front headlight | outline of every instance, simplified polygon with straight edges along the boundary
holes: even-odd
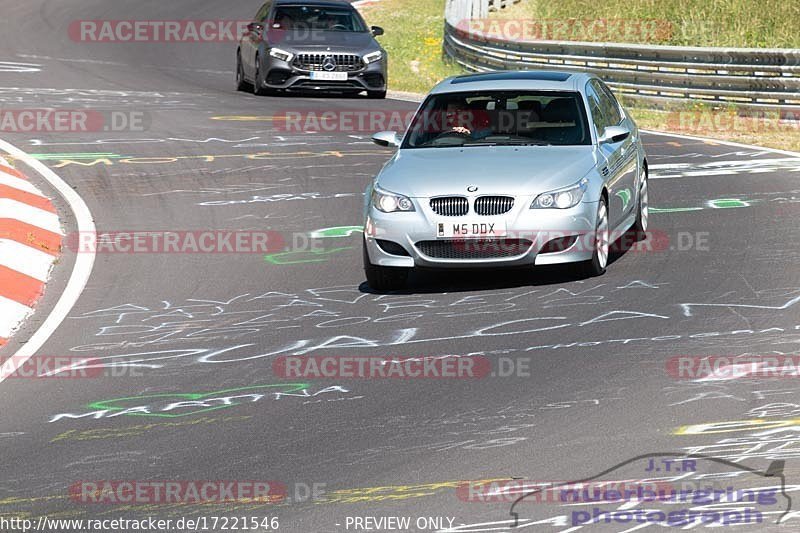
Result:
[[[293,54],[287,51],[283,50],[279,48],[270,48],[269,55],[283,61],[287,62],[291,60],[293,56]]]
[[[541,194],[534,200],[530,207],[532,209],[546,209],[550,208],[565,209],[576,206],[582,199],[587,188],[588,180],[585,178],[576,184],[565,188]]]
[[[378,61],[382,59],[383,55],[382,51],[375,51],[364,56],[363,59],[366,64],[369,64]]]
[[[408,212],[415,211],[414,205],[408,197],[375,188],[372,194],[372,205],[381,212],[388,213],[400,211]]]

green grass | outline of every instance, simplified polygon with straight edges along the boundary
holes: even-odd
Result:
[[[362,12],[369,24],[384,27],[386,34],[377,38],[389,55],[389,79],[390,89],[401,91],[427,93],[434,84],[449,76],[464,72],[461,68],[444,61],[442,55],[442,45],[444,22],[444,0],[384,0],[377,4],[364,8]]]
[[[578,15],[583,19],[594,17],[623,18],[664,18],[685,29],[684,38],[693,32],[696,36],[690,40],[670,42],[663,44],[741,46],[800,47],[800,32],[790,32],[800,18],[800,1],[787,2],[775,0],[704,0],[607,0],[587,5],[581,0],[564,0],[545,2],[524,0],[509,12],[496,13],[496,17],[543,18],[574,17]],[[383,0],[362,10],[369,24],[385,27],[386,34],[378,38],[389,54],[389,86],[391,90],[426,94],[436,83],[449,76],[464,72],[460,67],[443,59],[442,50],[444,0]],[[795,151],[800,151],[800,137],[797,130],[766,130],[762,129],[726,131],[711,127],[686,133],[714,138]],[[731,110],[715,110],[704,104],[686,104],[675,102],[675,109],[664,111],[645,107],[642,103],[624,102],[642,129],[670,131],[672,127],[670,111],[692,110],[710,113],[725,113]],[[708,34],[699,33],[698,28],[708,28]],[[534,11],[537,5],[542,11]]]
[[[769,48],[800,48],[800,32],[797,25],[800,20],[800,2],[796,0],[607,0],[592,2],[581,0],[522,0],[522,2],[498,14],[502,18],[537,19],[564,21],[571,19],[587,20],[604,19],[630,19],[667,21],[663,31],[656,32],[654,39],[644,32],[633,32],[630,36],[616,31],[613,41],[686,46],[748,47]],[[594,32],[574,32],[582,37],[568,40],[582,40],[603,41],[602,34],[595,38],[582,38]]]
[[[700,104],[675,104],[671,110],[663,110],[641,107],[641,102],[634,104],[623,100],[626,108],[634,118],[641,129],[683,134],[792,151],[800,153],[800,123],[780,122],[775,115],[766,114],[764,118],[749,120],[745,117],[740,119],[736,127],[730,127],[735,112],[734,108],[713,108]],[[675,127],[679,120],[675,113],[688,113],[692,119],[693,128],[683,131]]]

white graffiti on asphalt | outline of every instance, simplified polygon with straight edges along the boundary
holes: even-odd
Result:
[[[530,351],[646,343],[672,343],[677,340],[702,341],[717,338],[737,338],[800,333],[800,324],[722,331],[687,332],[683,327],[679,333],[664,332],[664,325],[681,316],[673,310],[702,304],[679,304],[660,312],[613,308],[614,297],[624,291],[657,289],[658,285],[639,280],[616,287],[594,282],[577,284],[571,289],[546,287],[496,291],[473,295],[426,294],[412,295],[378,295],[363,293],[353,286],[324,287],[289,293],[277,291],[254,294],[249,293],[223,299],[191,298],[181,302],[162,301],[159,305],[125,304],[87,312],[70,318],[97,324],[96,338],[102,342],[72,347],[75,352],[118,352],[114,355],[92,358],[100,365],[120,365],[159,368],[168,361],[190,359],[202,363],[228,363],[266,358],[281,354],[300,355],[322,350],[389,348],[393,350],[424,344],[481,338],[526,338],[561,332],[559,343],[505,348],[512,351]],[[647,327],[663,333],[657,335],[614,339],[561,339],[563,332],[579,335],[581,330],[602,335],[608,322],[636,323],[643,333]],[[283,339],[282,330],[337,330],[337,335]],[[397,325],[395,329],[373,335],[363,335],[366,324]],[[464,317],[494,317],[490,323],[464,328]],[[277,338],[267,350],[259,349],[249,338],[263,340],[265,336]],[[746,304],[760,311],[770,311],[768,318],[787,307]],[[580,319],[568,311],[572,306],[582,311]],[[602,303],[605,308],[587,314],[586,310]],[[443,322],[450,325],[444,328],[427,326]],[[528,316],[532,310],[545,311],[539,316]],[[729,304],[715,304],[704,312]]]

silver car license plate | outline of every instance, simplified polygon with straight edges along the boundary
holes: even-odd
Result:
[[[487,222],[483,220],[458,221],[457,222],[451,221],[444,222],[440,221],[436,223],[437,237],[442,238],[490,238],[507,236],[507,229],[505,221],[501,220]]]

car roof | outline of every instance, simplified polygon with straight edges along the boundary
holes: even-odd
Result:
[[[588,80],[595,76],[580,72],[549,70],[528,70],[524,71],[495,71],[469,74],[448,78],[432,89],[431,94],[488,90],[533,90],[556,91],[581,91]]]
[[[278,6],[283,5],[306,5],[310,7],[353,7],[350,3],[344,0],[275,0],[274,5]]]

